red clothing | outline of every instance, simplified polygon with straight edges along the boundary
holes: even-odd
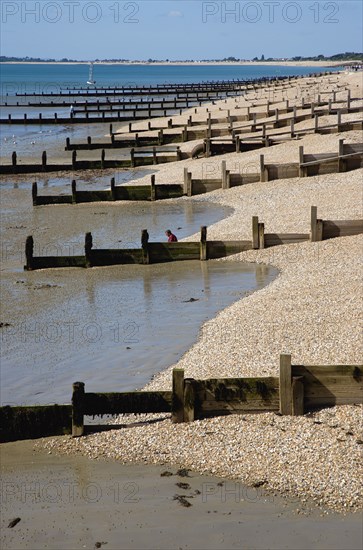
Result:
[[[177,237],[173,234],[171,234],[168,238],[168,242],[177,242]]]

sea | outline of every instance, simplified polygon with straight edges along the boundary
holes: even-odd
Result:
[[[32,208],[31,187],[34,176],[0,176],[1,227],[10,236],[3,259],[3,293],[8,296],[1,314],[1,403],[16,405],[70,402],[72,382],[83,380],[88,391],[126,391],[143,387],[157,373],[178,361],[197,340],[202,324],[236,300],[271,283],[277,274],[276,269],[237,262],[182,262],[149,266],[121,266],[110,268],[47,270],[40,272],[23,272],[23,244],[30,231],[35,232],[37,239],[54,249],[62,249],[65,239],[81,248],[85,231],[93,231],[98,247],[115,248],[139,241],[141,229],[148,228],[152,241],[163,240],[165,228],[171,228],[181,238],[195,234],[202,225],[211,225],[231,214],[231,210],[197,198],[151,203],[118,204],[108,208],[104,204]],[[97,86],[133,86],[301,75],[328,70],[314,67],[230,66],[96,65],[93,72]],[[33,64],[1,64],[1,117],[16,112],[32,114],[17,93],[58,92],[68,87],[86,87],[89,65]],[[45,145],[64,149],[65,135],[72,135],[84,139],[91,132],[87,125],[71,128],[61,124],[49,126],[16,124],[1,126],[1,159],[7,158],[15,148],[20,158],[33,150],[38,154]],[[38,179],[40,194],[50,190],[57,193],[69,192],[71,177],[48,173]],[[104,188],[109,184],[103,176],[90,174],[82,183],[87,189]],[[140,178],[140,169],[114,172],[117,184]],[[60,229],[50,244],[46,229],[53,226]],[[24,109],[11,107],[17,100],[24,103]],[[99,135],[106,134],[106,126],[99,124]]]

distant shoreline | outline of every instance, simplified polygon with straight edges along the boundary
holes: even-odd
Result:
[[[228,62],[217,62],[212,61],[208,62],[157,62],[153,63],[143,62],[94,62],[95,65],[101,65],[148,66],[262,66],[281,66],[304,67],[339,67],[351,62],[352,64],[354,60],[350,61],[334,62],[323,61],[321,62],[313,61],[288,61],[258,62],[254,61]],[[46,61],[42,62],[36,61],[1,61],[0,65],[84,65],[88,65],[91,63],[87,61],[63,62],[59,61],[50,62]]]

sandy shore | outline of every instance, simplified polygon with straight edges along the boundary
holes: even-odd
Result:
[[[288,495],[309,506],[312,501],[323,509],[341,511],[362,512],[363,500],[360,481],[362,474],[362,406],[339,406],[301,417],[283,417],[273,414],[231,416],[199,421],[186,425],[173,425],[168,417],[162,417],[159,422],[149,422],[155,418],[146,416],[144,425],[132,425],[136,420],[131,417],[117,419],[118,423],[130,423],[129,428],[99,433],[75,440],[69,437],[53,438],[38,442],[37,447],[57,455],[82,455],[94,459],[114,459],[120,463],[177,464],[202,474],[208,473],[249,485],[257,484],[272,493]],[[176,366],[184,368],[187,377],[277,375],[280,353],[291,353],[293,362],[308,364],[359,364],[363,350],[361,334],[362,313],[361,257],[363,237],[356,236],[315,243],[305,243],[243,253],[230,259],[270,264],[279,268],[280,276],[268,287],[237,302],[204,325],[198,341],[178,363],[156,377],[148,388],[171,388],[171,369]],[[319,218],[328,219],[362,219],[362,175],[363,169],[353,172],[252,184],[228,190],[214,192],[197,199],[234,207],[234,214],[208,229],[208,237],[223,239],[250,238],[251,215],[258,215],[268,232],[309,232],[310,205],[317,205]],[[194,177],[208,170],[220,169],[221,160],[227,160],[227,168],[235,171],[257,163],[258,152],[227,155],[213,159],[189,160],[156,168],[157,183],[182,182],[183,167],[188,165]],[[306,153],[337,151],[339,138],[344,138],[346,143],[363,141],[359,131],[324,136],[314,135],[264,150],[267,160],[296,161],[299,145],[304,145]],[[361,75],[334,75],[334,83],[324,76],[318,83],[319,92],[350,87],[353,97],[362,98]],[[334,548],[334,540],[327,542],[324,529],[324,540],[308,541],[299,547]],[[354,535],[346,542],[339,541],[340,547],[359,548]],[[211,107],[216,110],[228,108],[223,101]],[[287,541],[280,542],[276,547],[294,547]],[[255,102],[256,97],[251,94],[245,101]],[[251,547],[262,548],[266,546],[251,542]]]
[[[123,466],[114,462],[91,461],[84,457],[60,457],[50,453],[34,453],[31,442],[3,444],[1,467],[3,484],[2,499],[1,534],[2,548],[18,550],[23,548],[36,550],[45,549],[74,548],[136,549],[209,549],[213,550],[237,548],[274,549],[288,548],[294,550],[305,548],[330,549],[359,549],[362,543],[360,519],[357,515],[344,517],[334,514],[325,515],[318,509],[291,499],[283,499],[272,493],[267,494],[262,487],[251,488],[230,480],[181,471],[178,467],[167,465],[151,467],[144,464]],[[16,518],[21,519],[13,528],[7,526]]]

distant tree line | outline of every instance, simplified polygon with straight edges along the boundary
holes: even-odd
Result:
[[[251,60],[255,62],[288,61],[328,61],[337,62],[349,60],[363,62],[363,53],[348,52],[327,56],[322,54],[315,56],[310,56],[306,57],[302,56],[297,56],[290,58],[274,58],[270,57],[266,58],[262,54],[260,58],[255,57]],[[58,60],[51,58],[46,59],[30,57],[18,57],[0,56],[0,62],[33,62],[42,63],[51,62],[55,63],[60,62],[68,62],[72,63],[83,62],[89,62],[89,60],[79,60],[64,58]],[[150,58],[147,60],[132,60],[116,58],[111,59],[97,59],[93,62],[114,63],[133,63],[146,62],[150,63],[171,62],[195,63],[197,61],[192,59],[180,60],[159,60]],[[237,58],[233,56],[229,56],[222,59],[204,59],[200,62],[232,62],[230,63],[249,61],[248,59]]]

